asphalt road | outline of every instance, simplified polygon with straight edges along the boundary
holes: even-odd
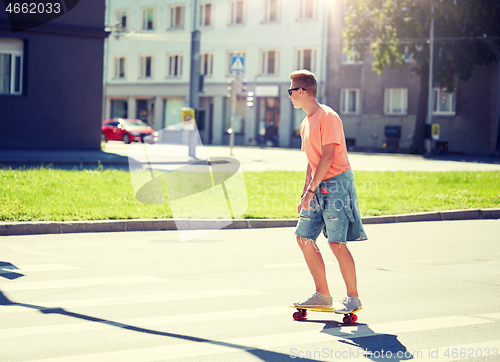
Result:
[[[365,225],[370,240],[350,245],[357,263],[359,286],[364,309],[358,313],[358,323],[350,326],[342,324],[339,316],[327,313],[310,313],[307,320],[299,322],[292,320],[293,310],[288,305],[313,293],[313,284],[293,235],[293,228],[236,230],[224,229],[181,244],[176,231],[12,236],[0,238],[0,361],[197,361],[275,361],[306,360],[386,360],[381,358],[392,356],[392,360],[455,360],[491,355],[486,361],[500,361],[500,220],[477,220]],[[332,292],[335,300],[343,297],[344,289],[337,266],[327,248],[325,239],[320,239],[319,246],[324,252]]]

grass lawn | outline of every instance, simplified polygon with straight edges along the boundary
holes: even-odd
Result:
[[[130,174],[126,171],[96,169],[98,170],[69,171],[46,168],[23,170],[0,169],[0,221],[39,221],[125,219],[152,218],[169,218],[173,217],[169,203],[152,205],[138,202],[133,191]],[[363,216],[477,208],[500,208],[500,172],[359,172],[355,174],[360,209]],[[303,186],[305,172],[291,172],[273,171],[271,172],[248,172],[243,175],[247,191],[248,209],[242,218],[297,218],[297,206]],[[200,208],[198,203],[186,203],[186,208]]]

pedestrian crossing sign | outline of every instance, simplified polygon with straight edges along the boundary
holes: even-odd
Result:
[[[244,71],[244,57],[237,56],[233,56],[231,62],[231,71],[242,72]]]

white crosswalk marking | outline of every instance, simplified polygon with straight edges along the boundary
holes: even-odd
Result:
[[[97,278],[75,279],[56,280],[32,282],[21,282],[17,283],[7,282],[0,282],[0,290],[9,292],[10,291],[39,290],[63,288],[72,288],[96,286],[111,285],[137,283],[144,283],[163,282],[167,281],[166,279],[150,276],[127,276],[123,277],[105,277]]]
[[[56,271],[77,270],[81,268],[79,268],[66,265],[54,264],[48,264],[26,265],[17,265],[16,263],[15,267],[11,266],[0,266],[0,274],[5,274],[14,272],[19,273],[37,272],[42,271]]]
[[[223,290],[214,290],[202,291],[182,292],[144,295],[139,295],[99,298],[94,298],[74,300],[66,300],[43,302],[43,309],[60,308],[74,308],[83,307],[124,305],[140,303],[148,304],[149,303],[174,301],[200,299],[243,296],[257,295],[266,293],[258,291],[245,289],[227,289]],[[9,305],[0,309],[0,313],[25,312],[32,312],[32,309],[14,305]]]
[[[273,348],[287,346],[298,346],[313,343],[338,341],[347,338],[354,338],[367,337],[387,333],[399,333],[421,331],[428,331],[437,329],[486,324],[494,322],[478,318],[455,316],[443,317],[378,324],[368,326],[364,325],[346,326],[339,328],[324,329],[322,332],[314,331],[275,334],[231,339],[190,344],[183,343],[164,347],[145,348],[113,352],[97,353],[75,356],[69,356],[40,360],[36,362],[48,362],[65,361],[69,362],[90,361],[120,361],[129,360],[137,362],[144,362],[205,356],[215,354],[224,354],[247,350],[262,349],[268,350]],[[246,315],[253,315],[251,310],[239,311],[240,317]],[[59,333],[66,326],[54,326]],[[66,329],[63,333],[68,333],[71,331]],[[229,312],[221,313],[221,317]],[[114,325],[120,327],[119,323]],[[77,332],[77,329],[70,332]],[[70,329],[76,326],[72,325]]]
[[[8,320],[11,328],[0,328],[0,340],[7,344],[51,339],[76,340],[84,336],[81,350],[49,348],[42,354],[24,355],[24,362],[120,362],[124,361],[147,362],[195,358],[215,361],[231,355],[253,357],[261,353],[286,357],[292,353],[327,346],[339,355],[326,356],[322,354],[317,360],[371,361],[375,358],[366,354],[365,345],[358,341],[391,337],[393,342],[402,336],[418,333],[437,335],[462,327],[468,330],[493,329],[499,324],[500,313],[481,314],[475,317],[455,315],[372,324],[364,324],[364,318],[359,324],[349,325],[339,324],[340,316],[310,313],[311,323],[292,322],[293,309],[282,305],[269,306],[258,308],[247,302],[243,306],[234,303],[233,298],[264,295],[268,292],[241,288],[185,291],[155,294],[134,294],[125,286],[137,283],[164,283],[169,280],[152,276],[138,276],[46,280],[25,282],[21,279],[0,282],[0,291],[6,292],[116,285],[125,285],[123,294],[106,297],[105,291],[94,298],[30,303],[14,293],[6,296],[13,304],[0,305],[1,320]],[[446,346],[449,341],[430,349],[413,349],[402,343],[392,350],[409,353],[406,359],[411,358],[421,361],[447,361],[484,356],[488,352],[493,354],[496,347],[500,352],[500,341],[491,336],[492,340]],[[118,335],[131,341],[139,337],[149,341],[149,336],[163,337],[159,344],[143,344],[131,345],[111,339],[113,344],[95,349],[91,345],[99,338],[108,335]],[[200,306],[194,310],[192,306],[185,309],[155,313],[142,313],[142,309],[155,303],[196,300]],[[287,325],[287,329],[279,329],[279,324],[267,333],[259,333],[259,329],[251,329],[247,333],[244,328],[232,335],[224,331],[224,327],[251,326],[250,320],[274,320]],[[25,266],[17,272],[60,271],[70,270],[74,267],[55,264]],[[18,313],[34,313],[35,323],[24,323],[24,328],[17,324]],[[279,269],[293,267],[297,264],[268,264],[267,267]],[[205,339],[205,328],[188,333],[185,328],[203,328],[211,327]],[[46,318],[38,311],[61,308],[50,312],[51,317]],[[217,310],[217,301],[209,298],[222,298],[221,309]],[[96,307],[96,310],[81,312],[77,308]],[[355,358],[351,359],[347,352],[353,352]],[[126,307],[135,304],[128,312]],[[211,308],[204,311],[205,304]],[[297,326],[290,331],[290,325]],[[325,322],[322,317],[333,322]],[[216,331],[215,337],[209,334]],[[40,293],[21,293],[29,295]]]
[[[499,313],[495,313],[485,314],[480,315],[480,317],[490,318],[495,319],[500,319],[500,311]]]

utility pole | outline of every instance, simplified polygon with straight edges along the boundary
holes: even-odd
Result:
[[[190,70],[189,97],[189,107],[195,110],[195,118],[199,107],[199,100],[200,64],[200,41],[201,35],[198,29],[198,0],[193,0],[193,30],[191,34],[191,47]],[[196,148],[198,139],[197,132],[193,130],[188,131],[188,145],[189,149],[188,153],[190,157],[196,158]]]
[[[434,47],[434,6],[432,0],[431,1],[431,14],[430,37],[430,49],[429,72],[429,83],[428,88],[429,86],[428,105],[428,116],[426,122],[427,129],[432,124],[433,108],[433,69]],[[426,138],[425,142],[426,144],[426,153],[429,154],[431,153],[431,146],[432,142],[431,138]]]
[[[240,72],[236,72],[232,81],[231,86],[231,114],[230,131],[229,129],[230,137],[230,155],[233,155],[234,139],[235,132],[234,132],[236,112],[237,100],[238,95],[242,90],[242,82]]]

